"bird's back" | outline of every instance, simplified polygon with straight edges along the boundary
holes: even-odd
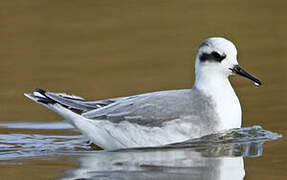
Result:
[[[202,122],[211,126],[216,125],[211,122],[217,118],[214,113],[214,109],[211,98],[205,95],[195,88],[191,89],[177,90],[162,91],[150,93],[143,94],[126,98],[120,99],[109,105],[104,107],[84,113],[83,116],[89,119],[100,120],[105,120],[109,121],[113,123],[120,123],[126,121],[138,124],[139,125],[151,127],[161,127],[166,123],[173,120],[188,117],[193,117],[200,118]],[[205,122],[209,120],[209,123]]]

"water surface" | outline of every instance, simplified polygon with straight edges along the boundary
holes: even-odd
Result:
[[[116,171],[124,171],[118,176],[133,179],[131,173],[125,173],[125,168],[135,169],[135,177],[164,178],[166,172],[173,177],[179,175],[193,175],[209,169],[219,178],[225,173],[221,169],[216,171],[216,167],[230,167],[230,172],[238,172],[233,177],[241,178],[245,171],[245,179],[278,180],[285,180],[287,176],[287,158],[286,154],[287,142],[284,137],[287,130],[287,96],[286,50],[287,46],[286,36],[287,28],[286,20],[287,14],[286,8],[287,0],[256,0],[250,1],[234,0],[230,1],[222,0],[209,1],[205,0],[160,1],[148,0],[141,1],[127,0],[118,1],[94,0],[81,1],[45,0],[32,0],[28,1],[16,0],[2,0],[0,8],[0,88],[0,134],[1,144],[0,148],[1,164],[0,169],[1,179],[22,179],[27,176],[31,179],[49,179],[65,177],[75,177],[77,171],[96,176],[107,167],[111,167],[109,172],[102,172],[103,179],[111,170],[116,178]],[[130,152],[93,152],[80,133],[61,123],[62,119],[54,113],[27,99],[22,95],[38,87],[57,92],[64,92],[81,96],[90,99],[100,99],[131,95],[159,90],[191,88],[194,80],[194,59],[198,45],[204,39],[213,36],[223,36],[232,40],[238,47],[238,60],[241,66],[262,80],[263,86],[257,87],[247,80],[240,77],[232,77],[231,81],[241,102],[243,113],[243,127],[261,126],[266,130],[283,134],[283,138],[263,144],[265,149],[259,158],[256,154],[257,150],[263,150],[256,141],[251,151],[253,155],[246,155],[210,158],[202,157],[202,152],[194,152],[194,148],[175,148],[163,150],[137,150]],[[169,157],[174,157],[176,162],[184,161],[183,168],[176,168]],[[131,160],[130,164],[123,162],[125,158]],[[198,166],[192,162],[192,158],[199,162]],[[157,162],[150,160],[149,156],[154,157]],[[158,164],[160,162],[166,163],[168,167]],[[141,153],[146,161],[139,158]],[[121,163],[117,165],[111,163],[115,161]],[[248,145],[243,152],[248,152]],[[142,165],[141,160],[148,165]],[[226,161],[226,166],[221,166]],[[110,157],[109,161],[104,159]],[[222,164],[217,166],[211,164]]]
[[[0,166],[12,165],[16,166],[26,166],[26,160],[32,158],[36,159],[34,163],[39,161],[38,159],[49,159],[49,161],[57,161],[62,158],[68,158],[70,163],[77,162],[79,167],[65,170],[63,175],[58,179],[148,179],[152,178],[159,179],[196,179],[215,179],[226,180],[233,176],[236,179],[243,179],[245,175],[244,162],[244,158],[255,157],[259,157],[262,155],[264,142],[278,139],[282,137],[281,135],[264,130],[259,126],[253,126],[255,127],[236,129],[182,142],[159,147],[121,149],[112,151],[96,150],[86,138],[81,135],[72,135],[66,136],[60,135],[26,134],[0,134]],[[53,126],[57,130],[71,127],[64,123],[21,123],[0,124],[0,127],[5,128],[28,129],[27,124],[33,129],[53,131]]]

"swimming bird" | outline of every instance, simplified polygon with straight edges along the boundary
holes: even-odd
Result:
[[[228,79],[230,75],[238,74],[251,80],[258,86],[262,84],[260,80],[250,74],[239,66],[237,59],[237,50],[234,44],[230,41],[221,37],[213,37],[205,40],[201,43],[198,49],[195,62],[195,82],[192,89],[170,90],[147,93],[133,96],[94,101],[89,101],[77,96],[73,96],[62,93],[53,93],[40,89],[36,89],[33,93],[24,95],[29,98],[57,113],[64,118],[94,143],[100,147],[107,150],[112,150],[121,148],[144,147],[148,147],[164,145],[179,142],[229,129],[241,127],[242,113],[240,103]]]

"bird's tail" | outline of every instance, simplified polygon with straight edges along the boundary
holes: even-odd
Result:
[[[34,93],[27,94],[23,94],[26,96],[36,102],[42,105],[55,112],[67,120],[71,124],[92,141],[100,147],[105,147],[109,144],[113,145],[119,143],[115,140],[106,141],[105,137],[109,137],[110,135],[106,130],[102,128],[102,126],[98,126],[96,120],[91,120],[86,118],[81,114],[92,109],[100,108],[114,102],[113,100],[89,101],[87,101],[80,97],[76,96],[71,96],[66,94],[60,93],[54,93],[50,92],[40,89],[35,89]],[[116,146],[113,148],[116,149]]]
[[[46,91],[42,89],[37,89],[32,93],[28,94],[24,94],[25,96],[42,105],[55,112],[61,116],[68,120],[72,120],[78,117],[83,113],[93,108],[88,104],[84,104],[87,102],[82,98],[77,96],[73,96],[62,93],[54,93]]]

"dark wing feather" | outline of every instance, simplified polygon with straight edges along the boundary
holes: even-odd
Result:
[[[31,94],[31,96],[37,97],[38,101],[40,101],[44,103],[58,103],[70,109],[74,109],[79,111],[76,112],[81,112],[81,113],[100,108],[106,106],[115,102],[117,100],[115,99],[120,99],[120,98],[104,100],[94,101],[89,101],[82,98],[81,97],[73,96],[61,93],[54,93],[50,92],[40,89],[36,89],[34,93],[36,92],[41,94],[43,96],[42,97]]]

